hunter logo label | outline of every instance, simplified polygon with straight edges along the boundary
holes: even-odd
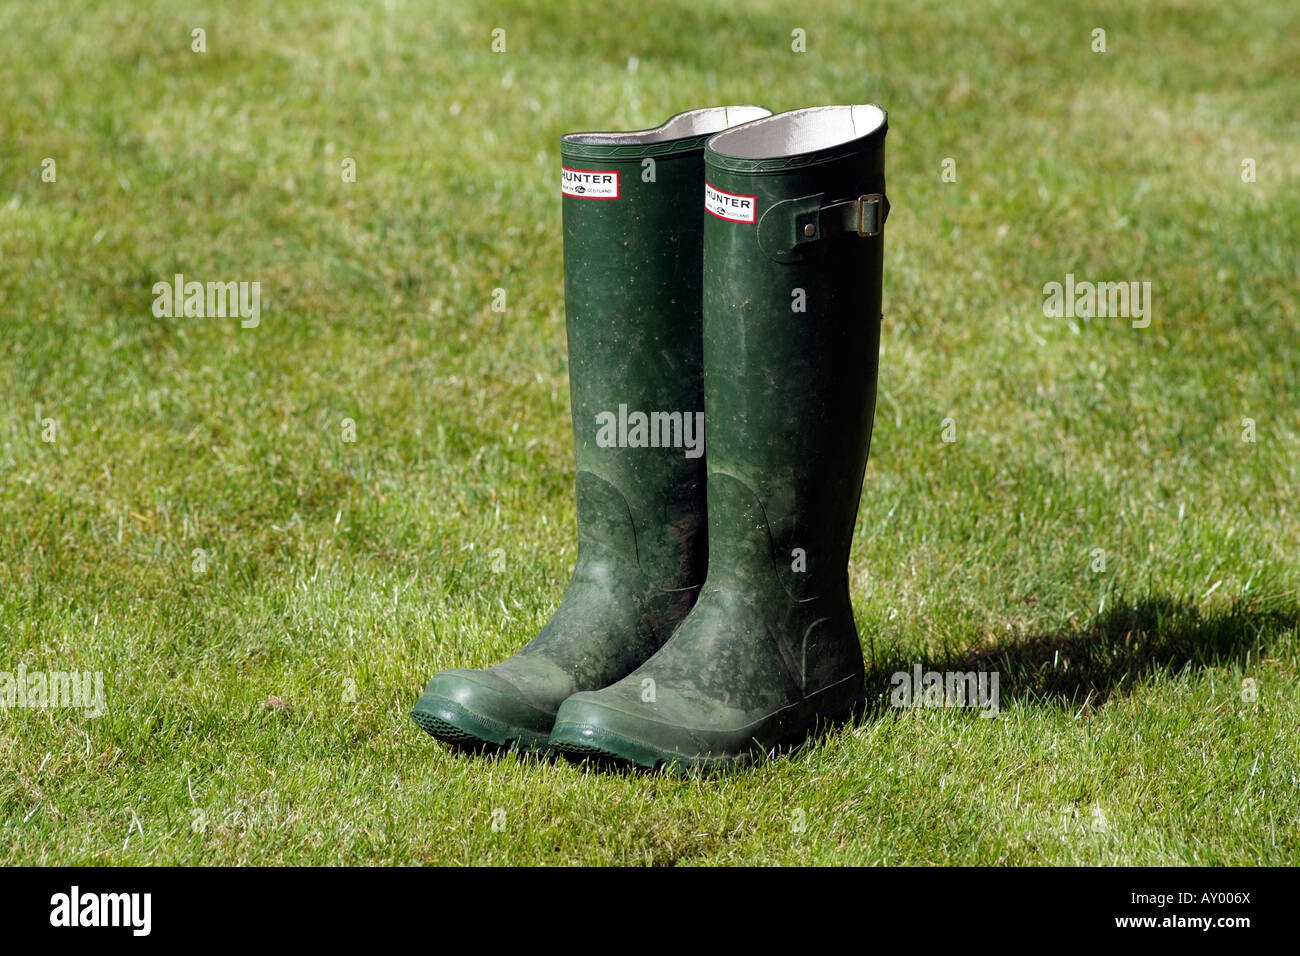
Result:
[[[706,182],[705,187],[705,210],[714,216],[728,221],[753,224],[756,220],[756,196],[732,194],[717,189]]]
[[[620,194],[619,185],[619,171],[581,170],[562,167],[562,194],[580,198],[603,199],[618,199]]]

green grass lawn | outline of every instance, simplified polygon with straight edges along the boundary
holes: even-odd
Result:
[[[600,17],[591,5],[330,3],[2,3],[0,34],[0,671],[101,671],[106,712],[15,707],[0,713],[0,863],[899,863],[1300,864],[1300,334],[1299,7],[1292,3],[1039,3],[837,3],[633,4]],[[449,666],[485,667],[521,647],[551,614],[576,555],[561,253],[558,137],[567,130],[647,127],[682,109],[736,102],[781,108],[877,101],[890,111],[884,326],[877,420],[849,573],[875,702],[865,719],[792,755],[722,778],[621,775],[513,756],[490,760],[452,754],[415,727],[407,714],[430,674]],[[889,708],[890,673],[914,665],[997,669],[1001,714]],[[1153,321],[1045,318],[1043,286],[1068,274],[1094,281],[1151,281]],[[186,279],[261,282],[261,320],[154,317],[154,282]]]

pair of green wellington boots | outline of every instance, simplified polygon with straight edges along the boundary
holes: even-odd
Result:
[[[652,131],[566,134],[561,146],[566,310],[576,462],[578,554],[571,580],[555,613],[533,640],[511,658],[485,670],[451,669],[434,676],[412,712],[416,724],[441,741],[470,748],[541,750],[677,771],[731,767],[803,739],[816,725],[850,716],[864,697],[864,663],[849,596],[847,564],[873,424],[880,333],[886,113],[874,104],[803,109],[775,115],[755,106],[727,106],[680,113]]]

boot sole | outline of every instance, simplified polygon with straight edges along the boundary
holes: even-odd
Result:
[[[440,701],[432,703],[421,702],[411,714],[413,722],[428,734],[458,750],[477,752],[503,752],[515,751],[545,754],[550,751],[549,737],[521,727],[515,727],[473,712],[454,702]]]
[[[727,772],[744,768],[770,753],[791,751],[807,741],[819,729],[828,729],[851,721],[864,712],[867,693],[861,690],[846,700],[834,702],[835,692],[843,693],[839,685],[833,685],[805,701],[777,713],[764,722],[763,730],[774,730],[790,719],[796,721],[794,725],[778,732],[773,743],[763,745],[755,735],[749,748],[736,753],[714,756],[710,754],[689,755],[665,750],[645,741],[636,740],[591,724],[558,724],[550,739],[551,748],[570,760],[629,767],[645,771],[661,771],[683,776],[695,769],[703,773]],[[799,712],[811,711],[810,716],[798,717]]]

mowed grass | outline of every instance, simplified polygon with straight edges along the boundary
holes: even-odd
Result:
[[[1300,593],[1298,301],[1300,9],[1293,4],[1114,3],[834,4],[637,4],[601,16],[580,4],[315,3],[0,5],[0,606],[0,671],[102,671],[107,713],[25,708],[0,713],[0,861],[25,864],[521,863],[1294,864],[1300,861]],[[885,316],[876,428],[849,571],[875,702],[861,723],[744,773],[706,779],[613,774],[517,757],[489,760],[450,754],[411,724],[407,713],[430,674],[449,666],[488,666],[524,644],[557,603],[576,553],[557,171],[563,131],[651,126],[682,108],[757,101],[775,109],[870,100],[889,108]],[[889,708],[890,673],[914,665],[999,671],[1000,715]],[[1152,282],[1152,323],[1045,318],[1042,287],[1070,273],[1082,280]],[[188,279],[262,282],[262,320],[154,317],[152,284],[180,272]],[[791,52],[792,29],[806,30],[807,53]],[[191,52],[193,28],[205,28],[207,53]]]

